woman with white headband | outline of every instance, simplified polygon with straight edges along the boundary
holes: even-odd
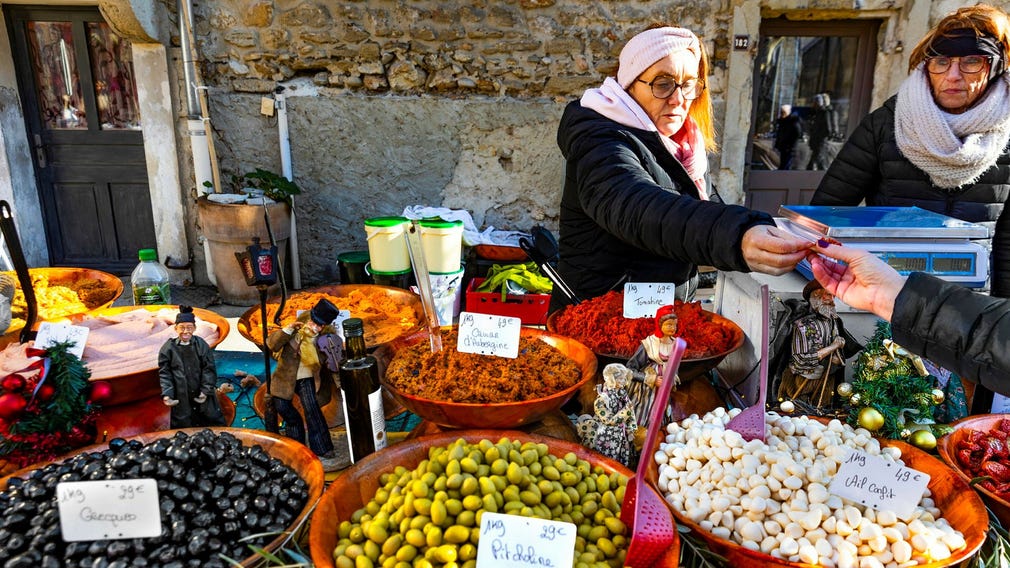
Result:
[[[567,105],[558,129],[558,144],[567,161],[560,211],[560,275],[580,297],[590,298],[621,287],[624,282],[671,282],[678,285],[678,298],[691,299],[697,284],[697,264],[708,264],[721,270],[758,271],[777,275],[790,271],[803,257],[810,244],[775,228],[771,216],[738,206],[723,204],[709,182],[706,151],[715,149],[712,104],[705,83],[709,64],[703,45],[690,30],[666,26],[655,27],[633,37],[620,52],[617,78],[608,77],[601,87],[587,90],[581,99]],[[561,308],[565,299],[555,293],[551,308]]]

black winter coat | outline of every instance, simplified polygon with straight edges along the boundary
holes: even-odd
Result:
[[[896,299],[891,321],[893,338],[898,344],[963,377],[1005,395],[1010,395],[1010,301],[984,296],[958,285],[921,273],[912,273]]]
[[[892,97],[882,106],[866,116],[844,145],[827,171],[811,200],[811,205],[857,205],[865,199],[869,206],[915,206],[966,221],[995,225],[992,242],[991,279],[992,296],[1010,297],[1010,214],[1005,214],[1004,204],[1010,194],[1010,147],[1006,148],[995,164],[983,173],[977,182],[954,192],[934,186],[926,173],[914,165],[901,154],[896,143],[894,119],[896,97]]]
[[[741,251],[741,241],[746,230],[757,225],[774,223],[770,216],[738,206],[700,200],[697,188],[682,165],[665,148],[658,133],[627,127],[607,118],[575,101],[565,109],[558,131],[558,144],[567,161],[560,209],[559,274],[583,298],[598,297],[623,281],[684,283],[695,273],[697,264],[707,264],[722,270],[749,271]],[[560,307],[559,295],[555,294],[552,307]]]

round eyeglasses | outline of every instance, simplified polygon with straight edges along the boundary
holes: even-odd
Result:
[[[648,85],[651,89],[652,95],[658,99],[666,99],[672,96],[679,87],[682,97],[687,100],[693,100],[700,97],[705,88],[705,84],[696,79],[688,79],[680,83],[668,76],[660,76],[649,82],[637,78],[636,81]]]
[[[955,59],[961,73],[977,73],[983,70],[990,56],[974,55],[968,55],[970,56],[956,57],[939,56],[926,58],[926,67],[928,72],[932,74],[937,74],[946,73]]]

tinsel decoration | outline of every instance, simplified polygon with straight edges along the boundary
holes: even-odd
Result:
[[[20,466],[50,459],[95,440],[94,426],[98,407],[89,401],[89,382],[90,372],[80,359],[70,352],[71,343],[60,343],[34,353],[29,350],[29,355],[44,355],[48,360],[48,372],[39,367],[19,374],[24,380],[23,388],[18,392],[3,393],[25,398],[27,404],[17,416],[0,423],[0,458]]]
[[[876,434],[893,439],[899,439],[910,424],[933,424],[933,409],[936,404],[934,395],[935,381],[934,376],[920,374],[921,361],[892,342],[890,324],[884,321],[879,321],[874,336],[869,339],[855,364],[852,385],[852,395],[849,399],[851,405],[848,421],[852,426],[858,426],[859,410],[864,407],[873,407],[884,416],[884,424]]]

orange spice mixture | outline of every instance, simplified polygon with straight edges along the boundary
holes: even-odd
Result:
[[[349,311],[352,316],[363,320],[366,344],[371,347],[388,342],[418,327],[418,317],[412,306],[403,304],[381,291],[374,291],[366,289],[355,289],[345,296],[339,296],[323,293],[296,293],[288,298],[280,322],[284,324],[294,321],[300,311],[310,310],[321,299],[327,299],[340,309]],[[257,343],[262,343],[262,326],[259,308],[251,314],[249,320],[249,332]],[[269,333],[280,328],[274,324],[274,316],[280,304],[267,304]]]
[[[398,351],[386,369],[385,381],[405,393],[427,399],[463,403],[493,403],[526,401],[550,396],[577,384],[581,377],[581,368],[571,359],[549,344],[535,337],[520,337],[519,357],[513,359],[458,352],[455,348],[457,340],[457,329],[442,334],[444,348],[438,353],[432,354],[428,341],[422,341]]]

